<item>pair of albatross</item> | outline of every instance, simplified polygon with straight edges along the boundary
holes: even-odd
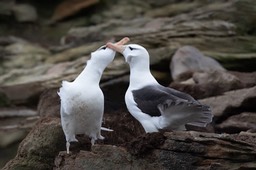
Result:
[[[162,129],[169,130],[186,130],[185,125],[188,124],[196,126],[203,127],[212,121],[212,115],[209,107],[201,104],[188,94],[160,85],[152,75],[150,71],[149,55],[146,49],[140,45],[134,44],[125,45],[130,39],[126,37],[116,43],[108,43],[91,54],[91,58],[87,63],[87,65],[77,78],[72,82],[63,81],[62,86],[58,93],[61,100],[61,122],[64,133],[65,132],[67,153],[69,153],[70,142],[77,141],[75,134],[85,134],[91,138],[91,144],[93,145],[96,139],[105,139],[101,134],[101,130],[111,131],[113,130],[102,127],[101,128],[104,109],[104,97],[99,85],[99,83],[102,73],[109,63],[113,61],[116,51],[121,53],[130,67],[130,83],[125,95],[125,100],[127,108],[134,118],[136,118],[142,125],[146,133],[157,132]]]

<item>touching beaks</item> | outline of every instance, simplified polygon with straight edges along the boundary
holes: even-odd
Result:
[[[125,46],[123,45],[114,44],[110,42],[106,44],[107,47],[121,53],[123,53],[123,52],[125,48]]]
[[[131,40],[127,37],[125,37],[119,41],[115,43],[114,44],[110,42],[106,44],[107,47],[115,51],[122,53],[123,52],[125,48],[124,44],[125,44]]]

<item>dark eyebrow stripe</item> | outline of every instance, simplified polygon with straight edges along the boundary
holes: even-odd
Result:
[[[131,49],[129,50],[138,50],[138,48],[133,48],[135,47],[127,46]]]

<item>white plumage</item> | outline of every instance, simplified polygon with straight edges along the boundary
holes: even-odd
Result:
[[[113,44],[109,43],[107,46],[123,54],[127,63],[129,64],[130,68],[130,83],[125,95],[125,99],[126,105],[129,111],[141,124],[146,132],[146,133],[157,132],[161,129],[178,130],[185,130],[185,125],[188,124],[201,127],[212,121],[212,116],[211,112],[210,107],[201,104],[188,94],[181,92],[171,88],[160,85],[152,75],[150,71],[149,55],[146,49],[141,46],[136,44],[132,44],[125,46],[120,46]]]
[[[104,109],[104,98],[103,93],[99,86],[100,79],[104,70],[109,63],[113,61],[115,55],[115,51],[104,46],[92,53],[91,54],[91,59],[87,61],[87,65],[77,78],[72,82],[63,81],[62,86],[59,91],[58,94],[61,100],[61,106],[60,110],[61,114],[61,122],[62,126],[66,139],[66,145],[67,153],[69,153],[70,142],[77,141],[76,134],[85,134],[91,138],[91,144],[94,144],[95,140],[100,139],[105,139],[101,134],[101,128],[103,115]],[[109,130],[105,128],[102,128],[104,130]]]

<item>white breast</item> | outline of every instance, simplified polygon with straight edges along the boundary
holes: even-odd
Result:
[[[61,103],[63,107],[64,111],[63,116],[62,114],[63,122],[63,126],[68,126],[66,125],[70,123],[71,129],[74,129],[74,133],[77,134],[85,134],[89,136],[93,133],[94,133],[98,132],[101,126],[102,118],[103,116],[104,98],[103,94],[101,90],[98,85],[94,86],[90,87],[90,88],[85,86],[82,88],[74,84],[71,84],[68,89],[68,90],[65,89],[61,90],[61,96]]]

